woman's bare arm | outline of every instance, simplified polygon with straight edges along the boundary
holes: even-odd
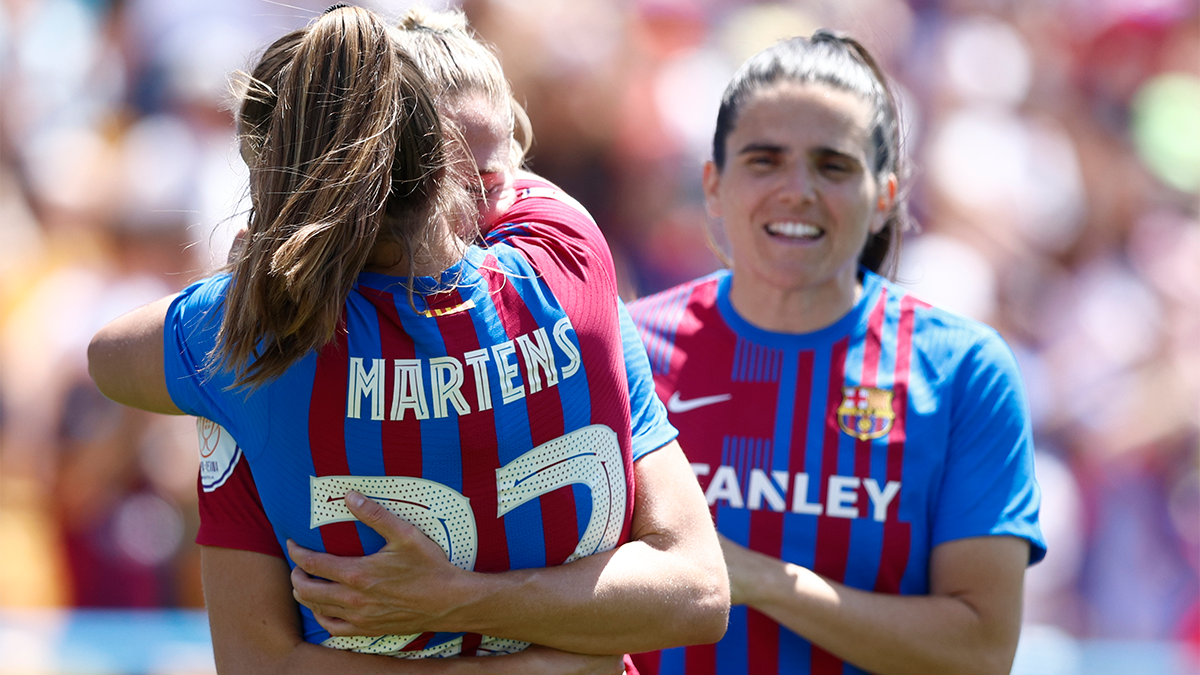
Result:
[[[167,389],[164,365],[164,325],[166,313],[175,296],[170,296],[129,312],[106,325],[93,337],[88,349],[89,373],[102,393],[113,401],[135,408],[165,414],[184,414],[173,402]]]
[[[470,631],[588,653],[638,652],[679,645],[716,642],[725,631],[728,609],[728,578],[709,512],[694,475],[677,443],[672,442],[636,462],[636,490],[632,540],[614,549],[560,566],[485,574],[466,572],[450,565],[439,547],[413,527],[371,501],[354,511],[358,518],[381,533],[389,543],[378,553],[363,557],[337,557],[289,544],[289,553],[298,566],[292,575],[296,598],[319,614],[317,619],[334,634],[409,634],[426,630]]]
[[[950,541],[933,548],[930,564],[930,594],[921,596],[884,594],[854,589],[829,580],[809,570],[745,548],[721,537],[731,577],[733,603],[751,606],[843,660],[880,675],[935,675],[939,673],[969,675],[998,675],[1009,672],[1019,638],[1023,576],[1029,556],[1029,542],[1015,537],[991,536]]]
[[[279,558],[254,552],[202,546],[202,575],[218,673],[222,675],[247,675],[355,673],[359,675],[421,674],[440,675],[473,675],[479,673],[523,675],[614,675],[623,672],[622,658],[613,656],[582,656],[534,646],[519,655],[430,659],[403,659],[344,651],[307,643],[301,637],[297,606],[292,599],[287,564]]]

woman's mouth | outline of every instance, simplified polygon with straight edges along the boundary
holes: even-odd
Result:
[[[824,235],[824,230],[816,226],[805,223],[795,222],[773,222],[767,224],[765,228],[769,235],[776,237],[783,237],[791,239],[810,240],[814,240],[819,238]]]

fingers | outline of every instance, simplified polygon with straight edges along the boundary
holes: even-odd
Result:
[[[314,617],[321,626],[333,636],[376,636],[385,634],[385,633],[364,628],[340,618],[321,614],[314,612]]]
[[[308,574],[301,567],[295,567],[291,573],[291,581],[293,588],[293,596],[297,601],[317,613],[329,615],[344,616],[344,608],[357,605],[356,592],[338,583],[316,578]]]
[[[353,490],[346,493],[345,500],[347,506],[353,515],[382,536],[390,543],[413,536],[417,532],[415,527],[389,511],[381,505]]]
[[[294,563],[301,569],[311,575],[339,582],[346,583],[347,567],[354,560],[311,550],[297,544],[289,539],[286,543],[289,556]]]

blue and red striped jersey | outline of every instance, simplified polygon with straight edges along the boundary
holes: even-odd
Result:
[[[927,594],[930,550],[947,540],[984,535],[1013,535],[1031,542],[1031,563],[1044,557],[1045,547],[1038,523],[1039,492],[1033,476],[1032,434],[1015,359],[998,334],[981,324],[934,308],[866,271],[862,297],[849,314],[827,328],[809,334],[780,334],[754,327],[738,315],[729,301],[730,273],[725,270],[635,302],[629,307],[645,341],[658,390],[710,505],[719,532],[743,546],[800,565],[852,587],[885,593]],[[751,608],[733,607],[726,636],[715,645],[692,646],[634,657],[642,674],[749,674],[804,673],[823,675],[861,672]]]
[[[228,389],[232,374],[206,371],[203,365],[214,344],[229,277],[216,276],[187,288],[168,310],[165,345],[168,386],[175,403],[186,412],[211,420],[234,438],[253,471],[253,482],[278,543],[289,537],[306,547],[341,555],[362,555],[380,549],[383,539],[350,516],[342,498],[351,487],[375,499],[422,529],[461,567],[487,571],[555,565],[618,545],[628,538],[633,496],[630,407],[618,315],[615,276],[607,246],[590,218],[565,217],[560,201],[534,196],[517,201],[502,231],[490,236],[487,249],[472,247],[462,261],[438,279],[414,279],[418,291],[410,300],[403,279],[363,272],[347,301],[335,342],[295,363],[282,377],[252,392]],[[305,640],[336,647],[407,656],[437,656],[516,651],[525,645],[472,634],[432,634],[378,638],[331,638],[302,607]],[[674,431],[660,418],[657,438],[669,441]],[[232,472],[237,461],[220,463]]]

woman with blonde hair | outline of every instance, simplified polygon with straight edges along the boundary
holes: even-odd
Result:
[[[620,654],[650,642],[677,644],[715,639],[723,629],[727,594],[720,554],[682,455],[672,442],[636,461],[611,257],[593,222],[556,218],[558,201],[527,194],[505,212],[513,225],[494,229],[487,249],[472,245],[478,210],[468,190],[477,179],[463,169],[467,152],[446,141],[437,93],[394,31],[365,9],[338,7],[267,49],[240,115],[254,207],[244,246],[228,274],[218,275],[115,321],[97,334],[89,351],[92,373],[102,391],[119,402],[161,412],[194,414],[215,421],[239,442],[211,446],[218,491],[244,462],[254,469],[253,484],[276,538],[339,557],[375,552],[418,561],[419,587],[435,592],[437,610],[409,618],[401,635],[365,638],[331,634],[307,606],[297,615],[285,561],[249,547],[205,546],[203,576],[221,672],[316,671],[344,665],[365,672],[455,672],[483,667],[499,672],[621,672]],[[386,541],[357,521],[359,514],[380,523],[389,511],[404,542]],[[412,656],[462,656],[454,659],[399,661],[345,650]],[[614,658],[583,657],[548,649],[522,650],[529,642]],[[473,655],[522,652],[478,664]],[[595,632],[592,626],[623,624],[624,631]]]

